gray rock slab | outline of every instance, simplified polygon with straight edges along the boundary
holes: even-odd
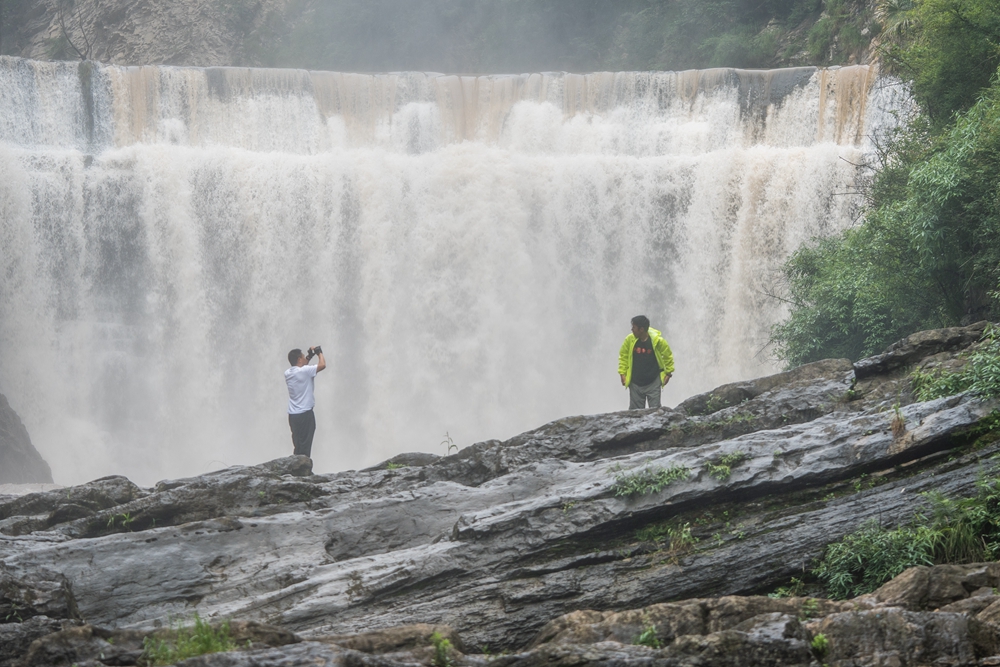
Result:
[[[27,430],[5,396],[0,393],[0,484],[53,483],[50,468],[32,444]]]
[[[577,610],[610,612],[693,598],[764,592],[806,569],[830,543],[872,519],[891,526],[909,521],[930,489],[953,497],[969,495],[1000,444],[977,440],[980,427],[998,406],[964,394],[921,403],[906,398],[908,365],[873,371],[878,389],[858,389],[850,362],[832,360],[716,391],[684,407],[565,418],[504,442],[485,441],[449,457],[409,456],[363,471],[316,475],[305,457],[293,457],[140,488],[121,478],[107,478],[81,486],[0,501],[0,567],[14,579],[38,572],[66,577],[85,621],[112,628],[153,629],[197,613],[208,619],[230,618],[279,625],[313,640],[414,624],[449,625],[470,645],[512,650],[528,644],[549,620]],[[686,654],[654,656],[635,648],[615,649],[623,660],[708,661],[717,651],[716,640],[697,639]],[[623,484],[632,477],[672,469],[683,473],[648,493],[622,495]],[[762,651],[773,631],[727,628],[729,641]],[[940,346],[975,338],[966,331],[906,353],[908,362],[919,363],[923,354],[943,354]],[[690,543],[676,548],[655,536],[685,528]],[[886,397],[902,396],[896,411]]]

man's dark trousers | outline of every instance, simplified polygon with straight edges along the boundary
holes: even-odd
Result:
[[[302,413],[288,415],[289,424],[291,429],[294,448],[294,455],[301,455],[309,457],[311,454],[311,449],[316,426],[315,417],[313,410],[309,410]]]

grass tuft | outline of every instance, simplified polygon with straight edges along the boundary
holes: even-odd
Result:
[[[615,476],[615,483],[613,487],[616,496],[625,497],[658,493],[672,483],[676,481],[682,481],[689,478],[691,472],[688,468],[680,466],[673,466],[666,468],[659,466],[645,467],[635,473],[620,473]]]
[[[213,629],[211,625],[195,614],[193,627],[178,629],[173,640],[164,640],[150,637],[146,637],[143,642],[143,664],[151,667],[163,665],[172,665],[183,660],[196,656],[211,653],[230,651],[236,648],[230,637],[230,629],[228,621],[221,624],[218,629]]]

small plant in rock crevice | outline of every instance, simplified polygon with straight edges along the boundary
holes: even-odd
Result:
[[[891,431],[894,439],[897,439],[905,433],[906,429],[906,424],[905,417],[903,416],[899,402],[896,402],[893,407],[894,415],[891,424]]]
[[[711,414],[727,407],[729,407],[729,403],[725,398],[712,393],[706,402],[704,410],[704,414]]]
[[[435,667],[452,667],[453,663],[451,656],[451,650],[452,646],[450,640],[444,637],[439,632],[435,632],[431,635],[430,640],[434,647],[434,655],[432,660]]]
[[[651,542],[658,546],[667,543],[668,552],[678,553],[687,551],[700,541],[693,535],[691,525],[688,521],[682,524],[674,525],[664,523],[651,525],[636,531],[635,536],[639,542]]]
[[[135,519],[131,514],[126,512],[126,513],[115,514],[111,515],[107,523],[107,528],[115,528],[116,523],[122,527],[131,530],[131,525]]]
[[[647,619],[644,625],[643,630],[635,642],[636,645],[640,645],[655,649],[659,649],[662,645],[658,637],[656,627],[651,621]]]
[[[11,604],[11,610],[5,617],[3,622],[10,622],[12,618],[19,623],[24,623],[21,613],[21,607],[15,600]]]
[[[732,475],[732,468],[738,465],[748,458],[747,452],[737,451],[724,455],[706,463],[704,467],[710,476],[718,480],[723,481],[727,480]]]
[[[773,592],[768,594],[768,597],[774,598],[801,597],[805,592],[805,583],[800,579],[795,577],[791,577],[788,585],[777,587]]]
[[[667,469],[661,466],[643,467],[640,471],[633,473],[617,473],[613,487],[615,495],[619,497],[628,497],[658,493],[672,483],[678,481],[683,481],[689,478],[691,472],[688,468],[680,466],[671,466]]]
[[[819,659],[823,659],[826,655],[829,649],[829,642],[825,635],[820,633],[813,637],[810,645],[813,652]]]
[[[819,616],[819,601],[815,598],[809,598],[803,602],[800,608],[798,616],[800,621],[806,621]]]
[[[448,432],[446,432],[443,439],[440,444],[446,446],[446,455],[450,455],[453,449],[457,453],[459,449],[458,445],[454,442],[452,438]]]

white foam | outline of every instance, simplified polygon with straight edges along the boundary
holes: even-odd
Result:
[[[646,313],[674,346],[678,370],[664,397],[668,405],[720,384],[778,370],[766,349],[770,326],[785,314],[784,305],[765,296],[784,260],[801,242],[851,225],[859,202],[851,193],[865,152],[865,130],[884,109],[868,99],[873,74],[866,68],[782,73],[699,72],[453,77],[426,74],[360,75],[264,70],[95,67],[90,77],[93,131],[86,130],[84,100],[46,110],[32,102],[46,89],[75,94],[66,68],[0,57],[0,370],[0,384],[61,484],[121,473],[142,484],[290,454],[282,372],[287,349],[322,343],[331,368],[317,378],[316,470],[325,471],[370,465],[404,450],[446,453],[445,432],[458,444],[510,436],[564,415],[619,410],[628,404],[616,374],[617,352],[633,314]],[[753,106],[746,95],[763,95],[792,75],[802,82],[777,101]]]

